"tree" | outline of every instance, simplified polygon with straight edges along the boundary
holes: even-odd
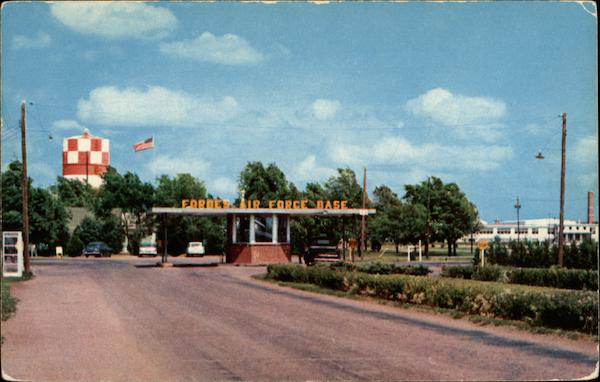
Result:
[[[159,222],[159,232],[164,232],[165,226],[167,230],[167,251],[176,255],[185,252],[187,246],[190,241],[204,241],[208,252],[218,252],[222,250],[225,239],[224,219],[220,217],[211,218],[205,217],[181,216],[169,216]],[[177,174],[174,178],[164,175],[159,178],[156,190],[156,203],[161,206],[170,207],[180,207],[182,199],[203,199],[207,197],[207,191],[204,183],[189,174]]]
[[[448,241],[448,254],[456,254],[456,240],[472,232],[477,229],[478,219],[477,209],[474,204],[469,201],[466,196],[455,183],[444,184],[441,179],[432,176],[430,179],[419,184],[405,186],[406,192],[404,198],[408,204],[424,206],[428,216],[429,230],[426,223],[424,228],[426,235],[428,232],[430,241]],[[428,255],[428,247],[426,246],[424,254]]]
[[[60,200],[45,189],[32,187],[32,182],[30,178],[28,182],[30,196],[29,211],[30,220],[29,229],[31,244],[42,245],[47,248],[66,244],[69,236],[67,226],[69,215],[64,205]],[[14,161],[8,165],[8,170],[2,173],[2,225],[4,230],[23,230],[22,203],[22,164],[18,161]]]
[[[290,197],[290,185],[287,180],[285,175],[278,167],[275,163],[271,163],[265,168],[261,161],[249,162],[240,173],[239,189],[244,191],[244,200],[260,200],[263,204],[269,200],[286,199]]]
[[[154,218],[146,215],[146,210],[154,205],[154,190],[151,184],[142,182],[136,174],[128,172],[124,175],[119,174],[114,168],[109,168],[107,172],[103,174],[103,183],[99,191],[94,208],[95,215],[101,218],[106,218],[112,213],[113,209],[120,209],[121,226],[128,241],[130,247],[129,249],[133,254],[137,255],[139,251],[139,245],[142,238],[152,232],[154,227]]]
[[[56,184],[50,187],[51,192],[56,195],[66,206],[73,207],[81,207],[92,208],[96,192],[90,185],[77,179],[70,179],[62,177],[57,177],[57,181]]]

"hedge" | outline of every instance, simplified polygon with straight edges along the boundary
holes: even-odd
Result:
[[[592,334],[598,331],[598,294],[593,292],[544,289],[527,286],[496,283],[484,283],[477,281],[446,278],[434,278],[405,275],[373,275],[357,272],[336,271],[322,267],[304,267],[300,265],[277,264],[268,266],[267,278],[275,280],[310,283],[326,288],[344,291],[349,293],[374,297],[406,303],[427,305],[435,307],[453,309],[470,314],[529,322],[531,325],[582,331]]]
[[[343,262],[337,262],[324,265],[330,269],[341,271],[355,271],[373,274],[408,274],[418,276],[423,276],[427,275],[431,272],[427,266],[400,266],[392,263],[372,262],[354,264]]]
[[[537,286],[541,286],[564,289],[589,290],[593,291],[598,290],[598,271],[560,268],[556,267],[546,268],[520,268],[493,266],[478,267],[468,266],[455,266],[453,267],[443,267],[441,275],[445,277],[460,278],[484,281],[492,281]]]

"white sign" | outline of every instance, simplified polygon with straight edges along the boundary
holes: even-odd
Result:
[[[2,260],[3,276],[8,277],[21,277],[23,272],[23,244],[21,232],[12,232],[3,232],[2,237]]]

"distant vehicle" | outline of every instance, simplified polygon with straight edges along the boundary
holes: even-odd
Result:
[[[204,256],[205,252],[205,250],[202,242],[189,242],[188,246],[186,250],[186,255],[187,257],[196,256]]]
[[[305,252],[304,257],[304,261],[306,265],[313,265],[317,261],[338,261],[340,258],[340,252],[337,245],[336,241],[330,240],[326,235],[320,235],[315,239],[313,240],[308,248]]]
[[[157,251],[156,244],[154,243],[144,242],[140,244],[139,252],[138,256],[157,256]]]
[[[98,257],[96,256],[105,257],[103,256],[111,257],[112,253],[112,250],[106,243],[99,241],[95,242],[91,242],[87,244],[87,246],[83,249],[82,253],[85,257],[92,256]]]

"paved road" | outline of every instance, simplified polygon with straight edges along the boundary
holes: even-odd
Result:
[[[20,300],[17,315],[3,324],[2,366],[6,374],[19,379],[53,381],[88,380],[92,381],[291,380],[515,380],[580,378],[594,372],[597,355],[596,344],[588,340],[573,341],[552,336],[535,335],[506,328],[483,327],[444,316],[293,290],[253,280],[250,276],[264,271],[263,267],[186,267],[163,269],[135,266],[154,263],[155,259],[36,259],[33,264],[37,277],[27,282],[13,285],[13,291]]]

